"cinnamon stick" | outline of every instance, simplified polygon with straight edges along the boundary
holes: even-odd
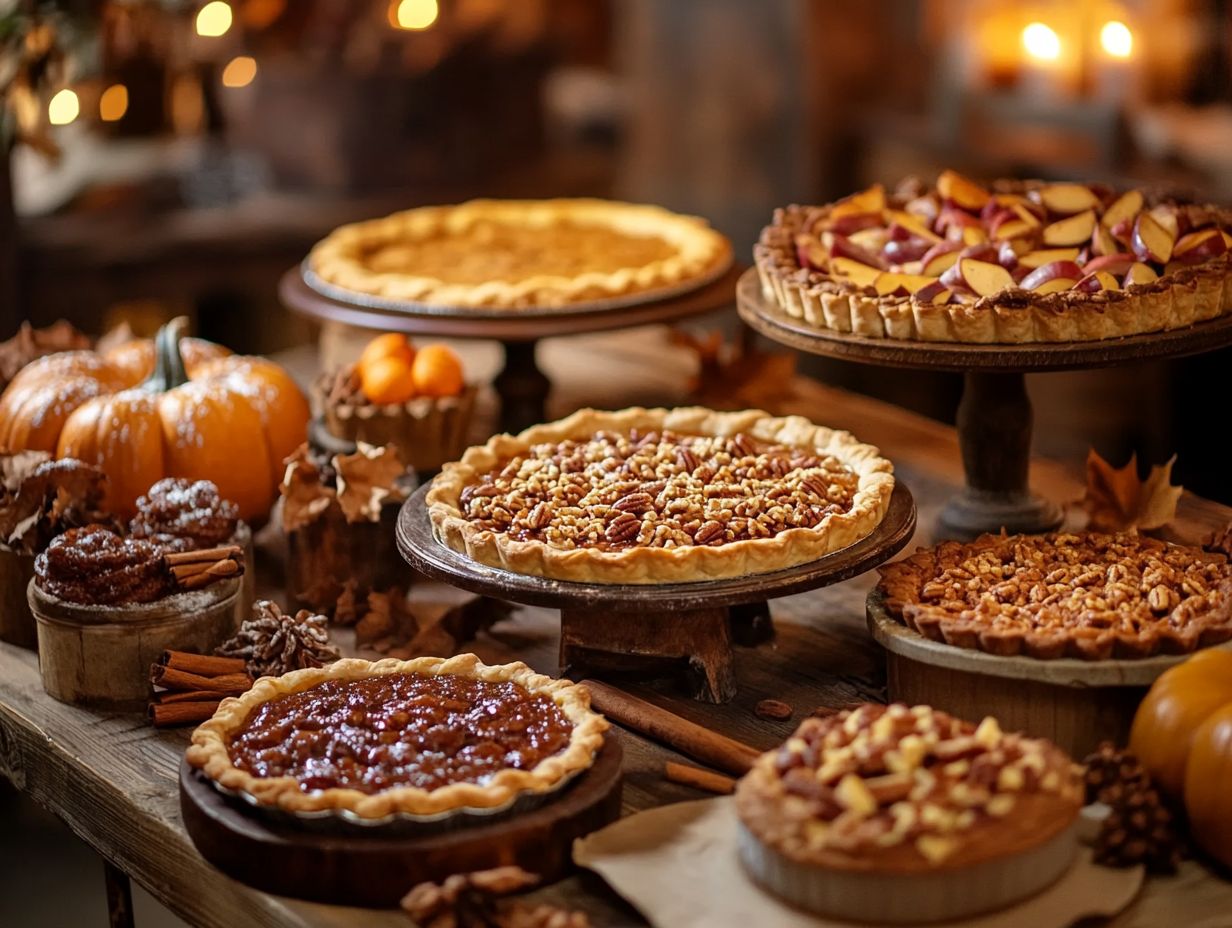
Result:
[[[667,710],[606,684],[587,679],[583,684],[590,690],[592,706],[615,722],[658,741],[701,762],[740,777],[748,771],[761,752],[748,745],[726,737],[687,720]]]
[[[246,662],[242,659],[198,654],[187,652],[168,650],[163,653],[160,663],[171,668],[202,676],[208,677],[246,672]]]
[[[156,664],[151,666],[151,684],[173,690],[182,691],[208,691],[224,694],[237,694],[247,691],[253,685],[253,679],[246,673],[235,673],[209,677],[198,675],[160,664]]]
[[[213,691],[185,691],[181,692],[171,691],[155,693],[150,703],[158,705],[185,702],[219,702],[221,697],[229,695]]]
[[[218,708],[219,701],[207,702],[191,702],[159,703],[150,704],[148,712],[149,719],[156,728],[173,727],[203,722],[211,717]]]
[[[734,790],[736,781],[730,777],[711,771],[669,761],[665,763],[664,773],[667,780],[721,795],[731,794]]]
[[[241,558],[243,553],[241,547],[237,545],[228,545],[213,548],[165,554],[164,560],[169,567],[191,564],[210,564],[227,558],[236,559]]]

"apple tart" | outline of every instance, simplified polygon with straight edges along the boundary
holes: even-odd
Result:
[[[556,199],[552,200],[474,200],[459,205],[423,207],[340,227],[313,248],[308,260],[309,269],[324,283],[357,294],[450,308],[564,308],[593,301],[645,297],[707,282],[731,264],[730,242],[700,218],[677,214],[659,207],[593,199]]]
[[[823,329],[874,337],[937,342],[1010,343],[1089,341],[1171,329],[1214,318],[1232,310],[1232,211],[1215,206],[1180,202],[1138,190],[1116,192],[1102,185],[1001,180],[985,186],[948,170],[931,187],[909,180],[890,194],[880,184],[826,206],[790,206],[778,210],[753,251],[764,295],[790,315]]]
[[[563,420],[529,429],[517,436],[499,435],[444,467],[425,498],[438,539],[479,562],[521,573],[566,580],[602,583],[687,582],[740,576],[787,568],[812,561],[854,543],[872,532],[886,514],[894,484],[891,464],[848,433],[817,426],[799,417],[775,418],[762,411],[721,412],[697,407],[672,409],[583,410]]]
[[[591,710],[585,687],[537,674],[524,664],[484,665],[471,653],[445,659],[426,657],[409,661],[345,659],[323,668],[302,669],[279,677],[263,677],[243,696],[224,700],[215,715],[194,732],[186,760],[223,789],[243,794],[256,804],[295,813],[338,809],[362,819],[380,819],[396,813],[417,816],[502,807],[523,795],[549,793],[592,766],[608,726],[605,719]]]

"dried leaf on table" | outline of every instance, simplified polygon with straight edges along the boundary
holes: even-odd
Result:
[[[337,493],[322,482],[320,469],[311,456],[308,445],[304,443],[285,461],[286,467],[280,489],[283,504],[282,513],[284,531],[290,532],[301,529],[314,521],[336,501]]]
[[[774,410],[795,396],[796,355],[791,352],[766,352],[756,348],[751,337],[743,337],[734,343],[725,343],[720,332],[710,332],[703,339],[682,331],[674,330],[671,337],[674,344],[690,347],[697,355],[699,364],[698,375],[689,383],[692,398],[714,408],[732,409],[759,408]]]
[[[356,625],[356,640],[358,644],[372,644],[388,639],[386,650],[392,647],[394,641],[405,641],[416,633],[418,623],[407,607],[405,592],[396,586],[383,592],[371,591],[367,597],[367,609]]]
[[[505,866],[486,871],[452,875],[439,883],[422,883],[415,886],[402,900],[402,908],[420,928],[589,928],[590,924],[587,914],[544,904],[536,904],[500,898],[538,885],[540,878],[515,866]]]
[[[399,501],[407,497],[401,481],[408,471],[396,448],[392,444],[379,447],[359,442],[357,453],[350,455],[335,455],[334,462],[338,472],[337,497],[348,522],[379,521],[383,504],[388,501]]]
[[[1086,493],[1080,504],[1089,516],[1088,528],[1099,531],[1151,530],[1162,527],[1174,519],[1183,488],[1171,485],[1171,472],[1176,460],[1175,454],[1165,465],[1153,466],[1145,481],[1138,477],[1136,454],[1122,468],[1114,468],[1093,449],[1088,453]]]
[[[402,659],[424,656],[448,657],[457,654],[464,643],[470,641],[480,633],[511,614],[512,606],[505,602],[484,597],[478,597],[467,602],[448,609],[433,621],[423,622],[413,638],[403,646],[392,650],[390,654]]]
[[[27,321],[23,321],[16,335],[0,344],[0,391],[4,388],[20,370],[33,361],[50,354],[73,350],[88,350],[91,346],[91,339],[66,320],[59,320],[48,327],[36,329]]]
[[[332,618],[335,623],[346,626],[354,625],[361,619],[366,609],[366,597],[360,595],[358,588],[358,582],[353,578],[348,578],[343,585],[341,593],[337,596],[333,611]]]
[[[20,452],[10,455],[0,455],[0,541],[21,552],[37,553],[57,535],[68,529],[94,523],[110,524],[113,520],[102,508],[106,478],[100,469],[75,459],[50,460],[43,452]]]

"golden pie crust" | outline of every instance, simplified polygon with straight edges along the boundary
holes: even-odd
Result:
[[[731,243],[700,218],[676,214],[659,207],[593,199],[558,199],[550,200],[474,200],[459,205],[423,207],[340,227],[313,248],[308,266],[323,282],[355,293],[437,306],[464,308],[548,308],[641,295],[706,281],[731,263]]]
[[[931,304],[911,295],[878,295],[874,286],[863,286],[802,265],[796,253],[795,238],[821,225],[838,203],[821,206],[792,205],[776,210],[771,224],[763,230],[753,253],[764,297],[790,316],[822,329],[876,338],[942,342],[1015,344],[1090,341],[1182,328],[1232,312],[1232,249],[1202,264],[1168,270],[1152,282],[1092,293],[1069,289],[1045,294],[1013,287],[968,303]],[[1232,230],[1232,211],[1217,206],[1179,203],[1147,194],[1146,206],[1173,206],[1195,225],[1215,222],[1222,230]],[[1023,195],[1044,186],[1043,182],[999,180],[989,186],[993,194]],[[903,207],[903,199],[891,200],[891,206]]]
[[[488,809],[504,805],[520,795],[552,791],[573,775],[590,768],[601,746],[609,723],[590,709],[590,693],[582,686],[536,673],[524,664],[484,665],[475,654],[462,654],[449,658],[423,657],[408,661],[344,659],[326,667],[298,670],[280,677],[262,677],[245,695],[224,700],[213,717],[195,730],[186,756],[189,763],[223,788],[252,797],[259,804],[295,813],[342,809],[364,819],[380,819],[393,814],[432,815],[465,809]],[[503,768],[482,783],[456,782],[428,790],[412,786],[395,786],[371,795],[354,789],[333,788],[306,792],[294,776],[260,778],[236,767],[229,753],[229,738],[240,730],[253,711],[262,704],[330,680],[356,681],[380,675],[408,673],[438,676],[455,676],[490,682],[513,682],[533,694],[547,694],[573,726],[565,749],[540,761],[530,770]]]
[[[824,870],[894,875],[961,870],[992,859],[1020,854],[1049,841],[1074,823],[1083,803],[1082,778],[1066,754],[1048,741],[1003,732],[992,717],[976,725],[927,706],[866,704],[828,717],[807,719],[781,747],[761,755],[737,786],[735,800],[741,823],[757,840],[793,862]]]
[[[894,486],[891,463],[848,433],[817,426],[800,417],[775,418],[762,411],[723,412],[693,407],[672,409],[582,410],[565,419],[528,429],[517,436],[498,435],[444,468],[425,497],[436,533],[441,542],[483,564],[537,576],[594,583],[652,583],[702,581],[774,571],[809,562],[855,543],[872,532],[885,516]],[[480,509],[489,525],[471,518]]]
[[[1223,554],[1171,544],[1133,534],[1059,533],[1042,536],[983,536],[969,544],[945,542],[879,568],[886,610],[922,636],[952,645],[1003,656],[1022,655],[1042,659],[1070,657],[1092,660],[1145,658],[1159,654],[1181,654],[1232,640],[1232,565]]]

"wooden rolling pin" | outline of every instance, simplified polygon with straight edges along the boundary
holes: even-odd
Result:
[[[602,682],[587,679],[582,683],[590,690],[592,706],[611,720],[660,742],[698,761],[738,777],[746,773],[761,752],[743,743],[719,734],[685,719],[669,711]]]

